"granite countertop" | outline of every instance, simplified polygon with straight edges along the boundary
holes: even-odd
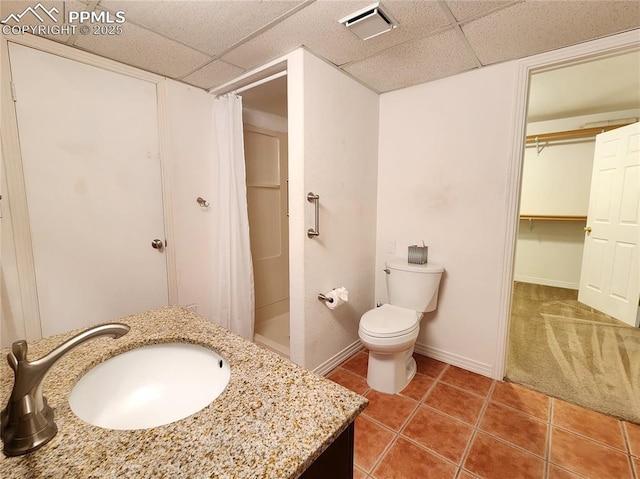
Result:
[[[298,477],[366,407],[366,399],[340,386],[179,307],[166,307],[116,320],[130,326],[132,330],[120,339],[97,338],[72,350],[54,366],[45,380],[44,393],[54,411],[59,432],[51,441],[40,449],[24,456],[9,458],[0,453],[0,478],[145,478],[158,477],[282,479]],[[228,360],[231,368],[231,379],[223,393],[207,407],[190,417],[164,426],[143,430],[119,431],[102,429],[84,422],[71,411],[67,397],[77,380],[92,367],[112,356],[143,345],[168,342],[186,342],[209,347]],[[80,330],[29,342],[28,359],[38,359]],[[0,391],[1,409],[6,406],[13,382],[13,372],[5,361],[9,348],[4,348],[0,360]]]

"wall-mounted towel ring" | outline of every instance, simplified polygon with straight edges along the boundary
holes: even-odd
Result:
[[[207,207],[210,205],[208,201],[207,201],[201,197],[198,197],[196,200],[197,204],[201,207]]]

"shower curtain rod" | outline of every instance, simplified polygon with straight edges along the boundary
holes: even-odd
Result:
[[[233,94],[239,94],[245,91],[277,79],[283,76],[287,76],[287,69],[279,72],[241,87],[231,91]]]

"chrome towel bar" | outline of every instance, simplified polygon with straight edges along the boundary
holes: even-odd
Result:
[[[319,195],[309,192],[307,196],[307,201],[315,204],[315,228],[311,228],[307,230],[308,237],[312,239],[312,238],[320,235],[319,226]]]

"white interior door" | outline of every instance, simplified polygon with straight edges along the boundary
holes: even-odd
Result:
[[[16,107],[32,241],[40,316],[43,336],[86,326],[168,304],[167,273],[164,249],[152,249],[152,241],[157,238],[164,244],[163,206],[157,123],[156,86],[150,83],[22,46],[10,44],[11,69],[16,95]]]
[[[597,135],[587,223],[578,301],[634,326],[639,326],[638,307],[640,292],[640,258],[639,254],[640,232],[640,122]]]

